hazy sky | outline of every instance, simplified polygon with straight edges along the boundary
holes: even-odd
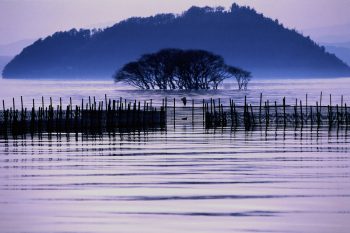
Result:
[[[203,5],[216,6],[221,5],[227,7],[231,6],[233,2],[243,5],[248,5],[253,7],[265,15],[273,18],[277,18],[286,26],[300,30],[335,25],[350,24],[350,0],[213,0],[122,0],[0,0],[0,44],[8,43],[28,38],[36,38],[45,36],[59,30],[67,30],[74,27],[79,28],[113,24],[114,23],[132,16],[146,16],[153,15],[157,13],[181,13],[192,5],[205,6]]]

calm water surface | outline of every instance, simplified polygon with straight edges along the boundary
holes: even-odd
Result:
[[[139,132],[109,136],[88,137],[69,135],[45,137],[41,139],[28,137],[18,140],[0,140],[0,232],[80,233],[91,232],[151,232],[171,233],[186,232],[263,232],[348,233],[350,228],[350,154],[349,133],[345,130],[328,132],[322,131],[278,131],[232,132],[227,129],[206,132],[200,125],[193,127],[185,123],[174,130],[171,126],[167,132]],[[343,93],[345,101],[350,103],[350,79],[338,79],[337,80],[259,81],[252,83],[250,91],[240,92],[230,89],[233,84],[227,83],[224,90],[204,92],[173,92],[127,90],[108,81],[95,82],[89,81],[0,81],[0,98],[11,104],[13,96],[19,104],[19,97],[23,96],[26,105],[30,106],[33,97],[38,102],[43,95],[47,102],[50,95],[57,104],[60,96],[67,104],[70,96],[77,105],[82,97],[87,99],[89,95],[103,100],[105,93],[111,98],[123,97],[129,99],[147,100],[152,99],[156,101],[162,97],[175,98],[186,96],[196,99],[198,105],[204,97],[232,98],[239,103],[244,100],[244,95],[248,96],[249,101],[257,103],[261,91],[267,99],[280,101],[284,95],[292,104],[296,98],[305,99],[305,94],[309,93],[309,103],[318,101],[322,90],[324,103],[329,104],[329,94],[333,93],[332,104],[339,103]]]

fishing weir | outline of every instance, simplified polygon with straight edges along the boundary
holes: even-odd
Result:
[[[326,105],[322,105],[322,94],[321,92],[320,102],[316,101],[316,105],[308,105],[308,97],[306,94],[306,101],[305,105],[301,100],[296,99],[294,105],[287,105],[285,96],[280,103],[267,101],[263,101],[261,93],[260,98],[260,102],[259,106],[254,106],[247,102],[247,97],[245,97],[244,104],[243,106],[237,106],[232,99],[229,100],[229,106],[224,106],[219,99],[216,103],[212,98],[209,103],[203,102],[204,109],[203,112],[205,114],[204,121],[205,127],[208,128],[229,127],[232,129],[240,129],[248,131],[258,129],[263,129],[267,130],[272,128],[276,129],[307,129],[330,130],[344,128],[347,130],[350,124],[350,114],[348,106],[343,100],[343,95],[341,98],[341,103],[334,106],[332,104],[332,97],[330,94],[330,104]]]
[[[39,107],[36,107],[34,99],[30,110],[23,106],[23,99],[21,96],[21,108],[17,109],[13,98],[12,108],[6,109],[4,100],[3,103],[3,109],[0,113],[0,135],[10,135],[41,134],[45,133],[50,134],[54,133],[61,134],[77,133],[88,134],[115,133],[120,131],[143,130],[156,128],[162,131],[166,126],[166,107],[163,106],[158,109],[151,104],[144,102],[142,106],[140,101],[128,102],[122,99],[114,100],[105,98],[105,101],[96,102],[96,99],[89,97],[88,103],[84,103],[83,99],[80,105],[73,106],[71,97],[70,104],[66,106],[62,106],[62,100],[60,97],[60,104],[54,107],[51,97],[49,106],[45,106],[43,97]]]
[[[73,105],[71,97],[68,105],[63,106],[61,97],[58,104],[54,107],[51,97],[46,107],[43,96],[38,107],[33,99],[31,108],[24,107],[22,96],[20,107],[17,109],[14,97],[11,108],[6,108],[6,102],[2,101],[3,108],[0,112],[0,136],[5,137],[10,135],[17,136],[31,134],[79,134],[90,135],[108,133],[157,130],[165,131],[183,126],[190,126],[207,130],[222,128],[228,129],[233,131],[274,130],[298,129],[303,130],[316,130],[348,129],[350,122],[350,112],[346,103],[341,98],[341,104],[332,105],[332,95],[328,105],[322,105],[322,94],[319,102],[314,105],[308,105],[307,96],[305,105],[301,100],[296,100],[293,105],[288,105],[284,97],[280,103],[276,101],[272,102],[268,100],[264,101],[261,93],[259,106],[248,103],[246,96],[243,104],[237,105],[233,99],[226,100],[218,99],[199,100],[175,99],[169,100],[165,98],[155,104],[153,100],[143,101],[131,101],[123,99],[108,99],[106,95],[103,101],[96,101],[95,97],[89,97],[88,101],[81,100],[80,105]]]

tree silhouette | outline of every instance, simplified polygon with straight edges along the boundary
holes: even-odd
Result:
[[[241,90],[247,90],[249,82],[250,82],[251,78],[251,73],[240,69],[238,69],[235,67],[230,66],[230,67],[227,68],[230,73],[235,77],[238,85],[238,89]]]
[[[211,89],[218,89],[219,85],[226,79],[234,77],[237,81],[239,90],[247,88],[251,76],[249,72],[243,70],[238,68],[226,65],[223,58],[210,52],[202,50],[191,50],[169,49],[165,49],[156,53],[143,55],[138,61],[132,62],[127,64],[114,75],[115,82],[123,82],[142,89],[184,89],[188,90]]]

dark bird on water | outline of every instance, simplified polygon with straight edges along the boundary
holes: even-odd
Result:
[[[187,99],[188,98],[184,97],[181,99],[184,105],[185,107],[187,103]]]

